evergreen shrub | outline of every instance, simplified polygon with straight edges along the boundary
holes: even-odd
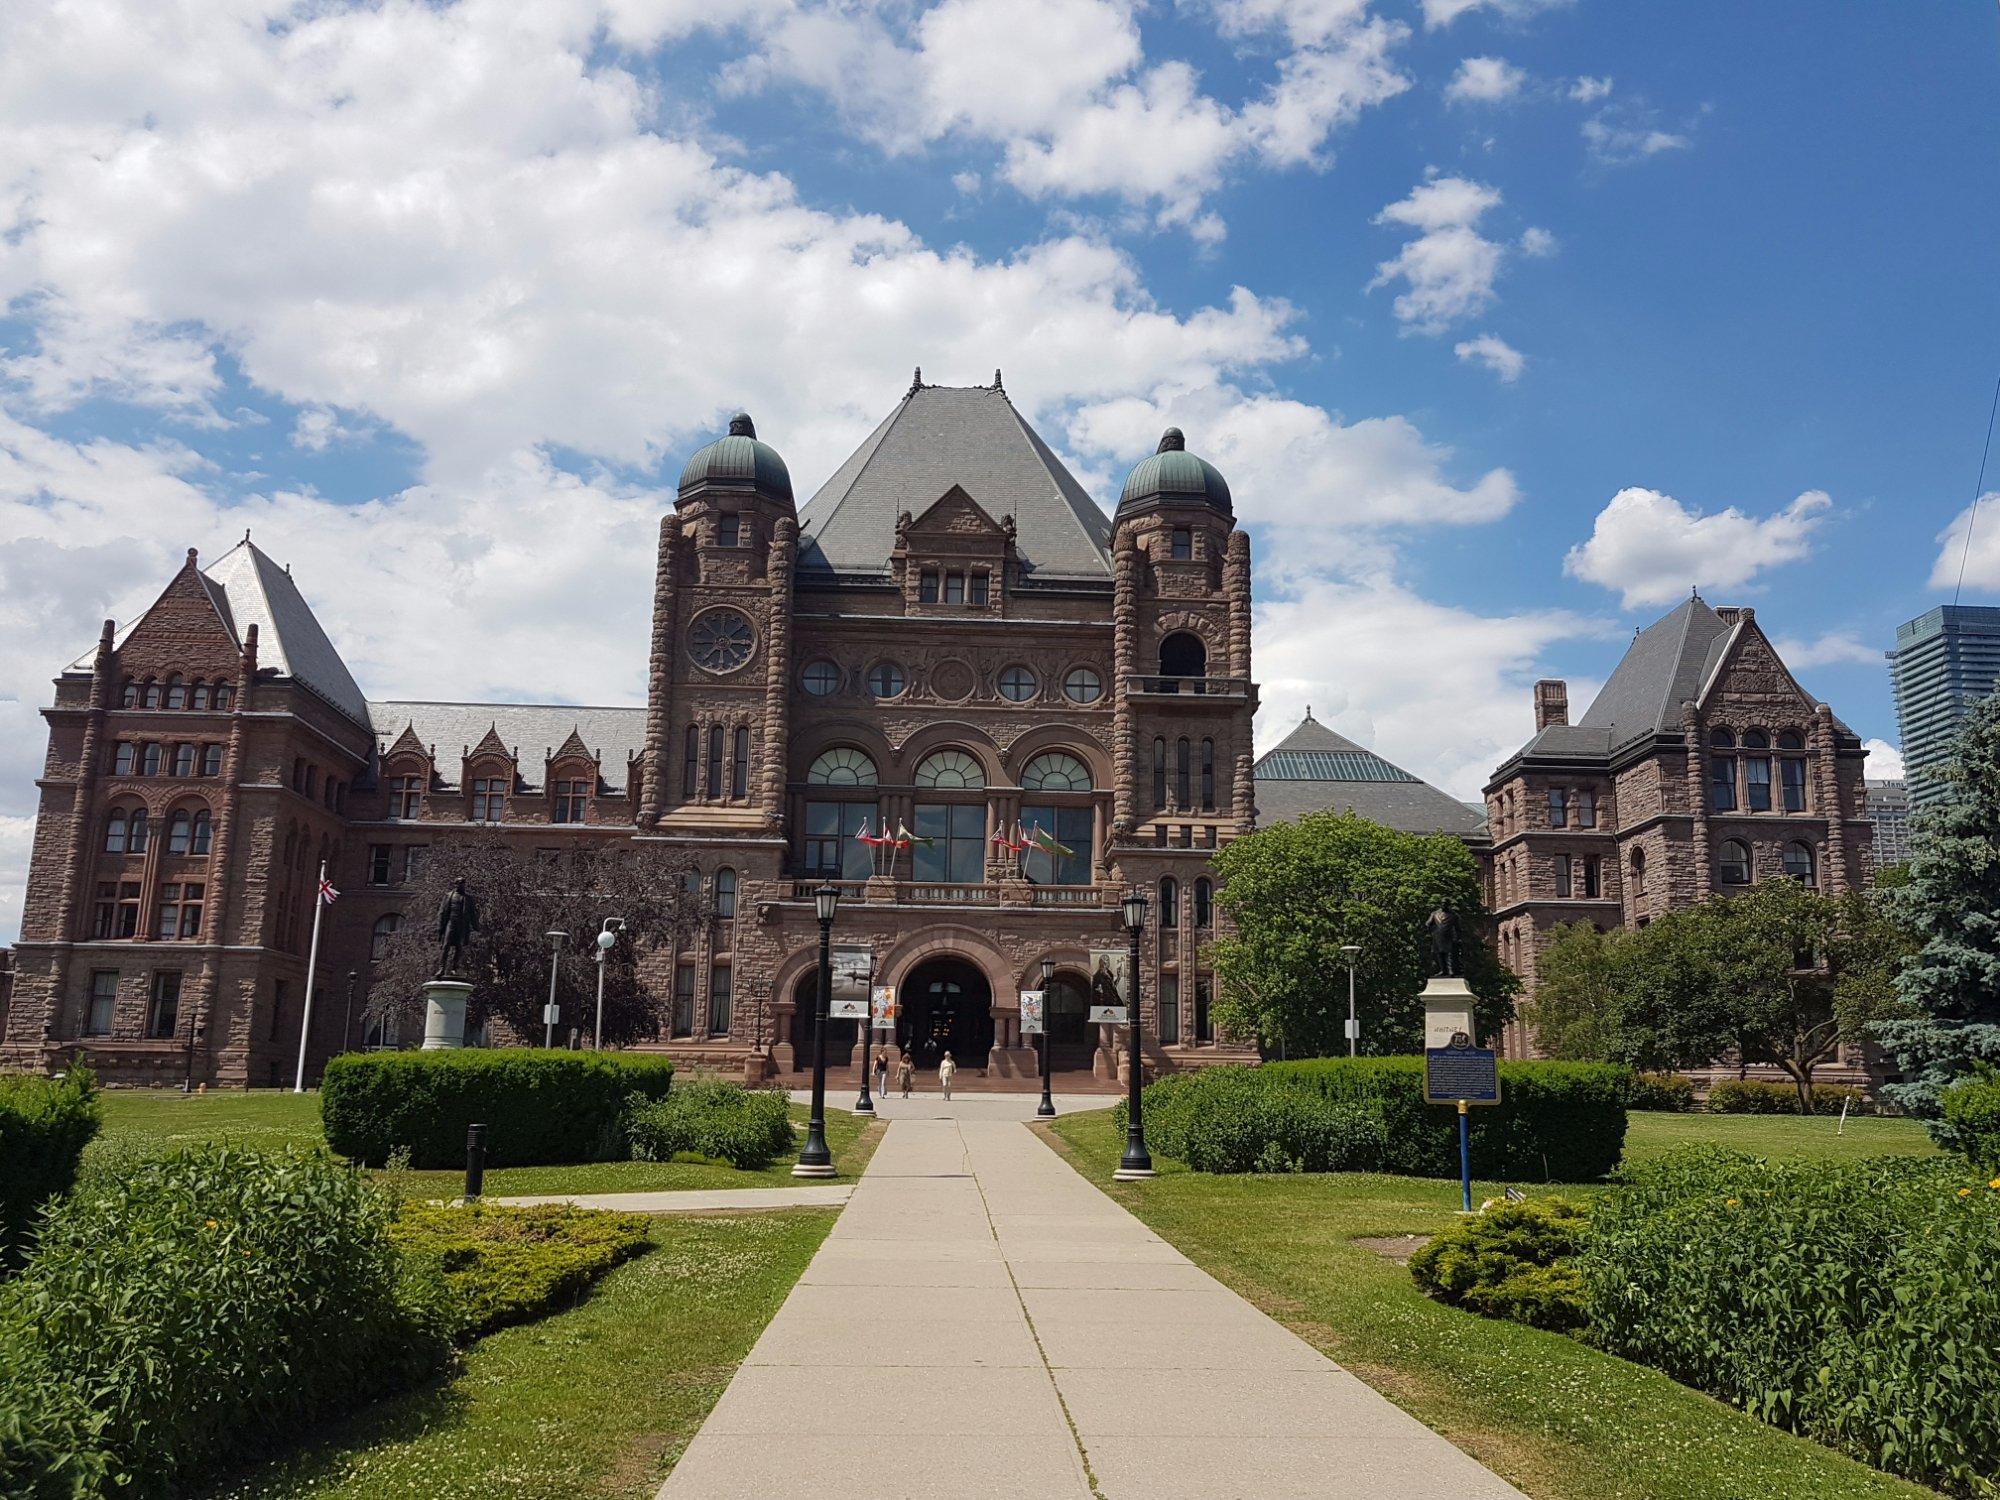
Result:
[[[95,1081],[89,1069],[78,1064],[60,1078],[0,1071],[0,1271],[20,1261],[37,1213],[44,1204],[70,1190],[75,1182],[82,1153],[99,1130],[101,1118]]]
[[[2000,1072],[1988,1067],[1949,1086],[1941,1095],[1942,1117],[1950,1128],[1956,1145],[1973,1164],[1988,1172],[2000,1173]]]
[[[702,1079],[683,1082],[661,1099],[635,1094],[628,1102],[625,1130],[634,1160],[668,1161],[683,1153],[723,1161],[745,1171],[759,1171],[790,1152],[794,1143],[787,1095],[774,1090],[753,1091],[723,1079]]]
[[[650,1222],[644,1215],[596,1212],[559,1204],[513,1207],[490,1204],[457,1205],[405,1203],[388,1229],[397,1251],[435,1274],[450,1292],[456,1314],[453,1331],[462,1341],[476,1338],[506,1325],[529,1321],[579,1301],[590,1285],[618,1264],[650,1247]]]
[[[1214,1067],[1163,1079],[1146,1087],[1143,1103],[1149,1147],[1198,1171],[1217,1173],[1355,1171],[1381,1170],[1386,1144],[1381,1112],[1366,1101],[1336,1101],[1295,1083],[1277,1081],[1252,1068]],[[1127,1105],[1122,1099],[1114,1112],[1116,1130],[1124,1132]]]
[[[628,1097],[635,1093],[654,1100],[670,1093],[673,1062],[655,1055],[505,1048],[343,1054],[328,1062],[321,1086],[321,1114],[326,1137],[333,1150],[367,1166],[382,1166],[397,1149],[407,1150],[413,1169],[450,1168],[464,1164],[468,1124],[484,1123],[487,1166],[535,1165],[619,1159],[626,1155],[623,1125]]]
[[[451,1358],[442,1288],[407,1271],[388,1240],[389,1205],[367,1180],[318,1151],[258,1152],[212,1144],[141,1163],[121,1178],[96,1177],[52,1207],[27,1266],[0,1297],[0,1471],[16,1494],[86,1493],[107,1474],[120,1494],[157,1495],[184,1492],[198,1477],[435,1372]]]
[[[1414,1280],[1432,1297],[1479,1313],[1561,1331],[1572,1331],[1587,1321],[1581,1282],[1573,1261],[1582,1246],[1590,1223],[1584,1206],[1550,1195],[1518,1202],[1492,1201],[1477,1214],[1432,1238],[1409,1261]]]
[[[1627,1170],[1624,1185],[1598,1202],[1578,1261],[1594,1343],[1881,1468],[1956,1496],[1990,1496],[2000,1487],[2000,1280],[1992,1272],[2000,1250],[2000,1178],[1969,1178],[1961,1161],[1878,1158],[1854,1162],[1764,1159],[1695,1146]]]
[[[1694,1082],[1682,1074],[1638,1072],[1632,1075],[1626,1094],[1627,1107],[1631,1110],[1659,1112],[1691,1112],[1697,1107]]]
[[[1627,1122],[1628,1068],[1603,1063],[1503,1062],[1499,1065],[1501,1104],[1471,1109],[1471,1164],[1475,1175],[1500,1180],[1581,1182],[1601,1179],[1620,1162]],[[1272,1080],[1292,1080],[1337,1101],[1371,1104],[1380,1110],[1386,1139],[1383,1170],[1403,1175],[1456,1178],[1459,1168],[1455,1109],[1424,1103],[1421,1057],[1362,1057],[1265,1064],[1258,1072]]]
[[[1751,1079],[1726,1079],[1711,1085],[1706,1104],[1707,1112],[1723,1114],[1797,1115],[1803,1113],[1796,1088],[1790,1083]],[[1811,1114],[1836,1117],[1846,1109],[1857,1110],[1867,1103],[1865,1092],[1850,1086],[1825,1085],[1814,1088]]]

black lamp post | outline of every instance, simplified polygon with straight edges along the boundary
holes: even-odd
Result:
[[[855,1114],[874,1116],[875,1109],[870,1090],[870,1079],[873,1021],[873,972],[871,963],[869,992],[866,1012],[862,1019],[863,1045],[860,1093],[853,1110]]]
[[[1126,1147],[1113,1179],[1121,1181],[1149,1179],[1156,1175],[1145,1144],[1142,1115],[1142,1073],[1140,1037],[1140,938],[1147,907],[1147,897],[1143,891],[1135,889],[1127,893],[1122,902],[1122,913],[1129,937],[1128,1054],[1128,1130]]]
[[[1051,1098],[1050,1037],[1049,1029],[1052,1012],[1049,991],[1055,969],[1054,960],[1044,957],[1039,965],[1043,996],[1042,1009],[1042,1029],[1038,1037],[1040,1057],[1041,1099],[1037,1109],[1037,1116],[1052,1117],[1057,1114]]]
[[[814,895],[820,932],[817,993],[814,1022],[814,1057],[812,1096],[807,1138],[791,1174],[796,1178],[825,1178],[835,1176],[835,1169],[825,1136],[824,1120],[826,1041],[831,982],[830,933],[839,902],[838,888],[827,882],[816,889]]]

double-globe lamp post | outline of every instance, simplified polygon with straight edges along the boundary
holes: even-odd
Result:
[[[1156,1175],[1145,1144],[1142,1114],[1142,1076],[1140,1012],[1140,938],[1147,907],[1147,896],[1142,890],[1131,890],[1122,901],[1122,913],[1129,939],[1129,977],[1127,1046],[1128,1050],[1128,1126],[1126,1147],[1113,1179],[1121,1181],[1149,1179]]]
[[[1040,977],[1043,997],[1041,1022],[1042,1029],[1038,1036],[1041,1083],[1041,1097],[1036,1114],[1041,1117],[1053,1117],[1056,1113],[1051,1094],[1050,1041],[1049,1029],[1051,1018],[1050,990],[1055,970],[1054,960],[1044,957],[1040,963]]]
[[[826,1039],[831,984],[830,935],[839,902],[839,889],[828,882],[815,889],[814,896],[820,936],[813,1042],[813,1077],[811,1107],[807,1138],[791,1174],[797,1178],[825,1178],[835,1176],[835,1169],[825,1136],[824,1119],[825,1097]]]
[[[596,940],[596,1007],[593,1034],[593,1050],[601,1050],[602,1044],[601,1038],[603,1017],[605,972],[610,953],[617,941],[617,933],[625,927],[625,920],[621,917],[606,917]]]

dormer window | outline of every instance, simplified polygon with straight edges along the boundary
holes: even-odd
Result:
[[[965,584],[966,578],[964,573],[954,571],[946,574],[944,578],[944,602],[948,604],[963,604],[965,600]]]
[[[1191,528],[1183,527],[1172,528],[1170,542],[1170,556],[1172,560],[1191,560],[1193,553]]]
[[[919,603],[937,603],[940,597],[940,574],[934,570],[925,570],[920,573],[919,586]]]
[[[413,820],[418,818],[420,811],[421,779],[413,775],[391,777],[389,784],[388,817],[393,820]]]
[[[968,603],[977,606],[984,606],[988,604],[989,592],[989,573],[977,570],[969,575],[968,586]]]
[[[503,778],[481,778],[474,780],[471,813],[471,821],[497,823],[503,820],[506,786]]]
[[[741,517],[739,513],[727,512],[719,516],[717,539],[719,546],[733,548],[741,546]]]
[[[559,824],[579,824],[585,821],[589,782],[583,779],[566,779],[556,782],[552,821]]]

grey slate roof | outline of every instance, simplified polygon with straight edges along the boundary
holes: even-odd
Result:
[[[597,752],[604,782],[613,790],[623,789],[629,760],[643,748],[647,710],[642,707],[494,704],[397,700],[367,703],[367,714],[376,735],[378,756],[387,751],[407,725],[435,756],[437,771],[449,781],[456,777],[465,748],[478,745],[491,729],[507,749],[519,756],[521,774],[532,782],[540,777],[545,758],[575,731],[590,750]]]
[[[1282,742],[1259,758],[1252,770],[1259,825],[1292,820],[1321,810],[1347,811],[1400,831],[1423,834],[1443,832],[1470,839],[1484,839],[1487,824],[1483,808],[1476,810],[1311,718],[1311,712]]]
[[[800,569],[805,572],[886,573],[899,512],[920,515],[956,483],[993,518],[1015,517],[1017,551],[1035,577],[1108,579],[1111,520],[1022,417],[999,386],[962,388],[917,384],[800,511]]]

